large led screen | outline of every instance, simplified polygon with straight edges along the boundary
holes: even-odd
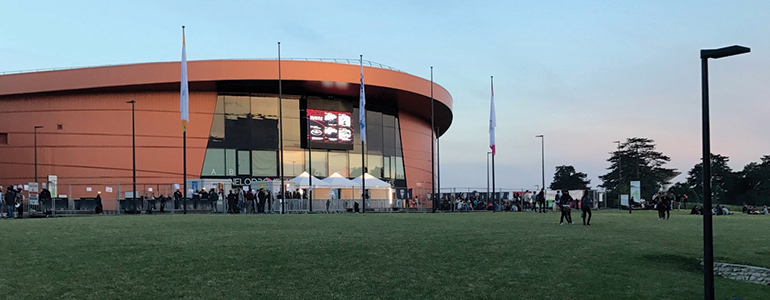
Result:
[[[353,149],[353,139],[354,133],[352,125],[352,113],[346,112],[311,109],[307,109],[307,138],[312,148],[341,149],[349,150]]]

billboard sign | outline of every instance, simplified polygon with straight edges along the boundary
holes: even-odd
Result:
[[[351,150],[353,149],[354,130],[352,124],[352,113],[347,112],[312,109],[307,109],[307,140],[312,148]]]

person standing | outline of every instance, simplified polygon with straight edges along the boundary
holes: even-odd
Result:
[[[17,218],[23,218],[24,204],[25,197],[24,196],[22,192],[22,188],[20,186],[16,191],[15,196],[16,194],[16,201],[17,215],[16,213]]]
[[[97,195],[95,199],[95,213],[97,214],[101,214],[103,210],[101,195],[101,191],[97,192]]]
[[[540,189],[542,190],[537,194],[537,201],[539,204],[541,213],[546,213],[546,209],[545,207],[546,203],[544,189]]]
[[[585,190],[583,195],[581,199],[581,209],[583,217],[582,216],[584,226],[586,225],[590,226],[590,222],[592,215],[591,209],[592,203],[592,202],[588,195],[589,191]],[[586,215],[588,219],[587,223],[586,221]]]
[[[215,189],[212,188],[209,193],[208,195],[208,199],[211,204],[212,208],[214,213],[218,213],[218,195],[215,190]]]
[[[230,190],[228,195],[227,196],[227,212],[230,214],[234,214],[235,212],[236,195],[234,194],[233,190]]]
[[[255,206],[256,208],[255,201],[256,198],[253,189],[249,189],[245,196],[246,196],[246,213],[249,214],[255,213]]]
[[[236,194],[237,192],[238,209],[238,213],[244,213],[245,211],[244,206],[245,198],[245,194],[242,188],[243,187],[239,187],[238,186]]]
[[[175,209],[179,209],[179,206],[182,201],[182,198],[183,196],[180,190],[178,189],[173,193],[174,201],[174,207]]]
[[[14,189],[10,186],[7,189],[7,191],[4,196],[6,209],[7,211],[7,218],[10,219],[15,219],[14,213],[15,205],[16,200],[15,202],[16,197]]]
[[[574,225],[572,221],[571,215],[571,211],[570,202],[574,200],[569,194],[569,193],[566,189],[563,195],[557,192],[557,197],[559,204],[561,208],[561,212],[560,225],[564,225],[563,224],[565,218],[570,225]]]

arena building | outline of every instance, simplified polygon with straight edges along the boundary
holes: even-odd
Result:
[[[126,103],[134,99],[137,182],[141,190],[148,187],[182,183],[183,143],[179,108],[180,62],[164,62],[96,67],[7,73],[0,75],[0,185],[5,186],[37,181],[49,185],[49,174],[56,177],[57,194],[74,198],[92,196],[99,190],[105,198],[119,199],[121,191],[130,191],[132,180],[132,104]],[[279,152],[281,141],[284,146],[284,178],[289,179],[312,167],[311,174],[323,178],[336,172],[350,179],[362,174],[361,144],[358,130],[360,66],[358,60],[315,61],[309,60],[281,60],[270,60],[209,60],[188,62],[190,97],[190,121],[187,128],[187,179],[216,179],[242,183],[249,181],[277,180],[280,173]],[[368,173],[398,187],[414,188],[415,194],[423,199],[435,180],[431,176],[431,116],[431,93],[434,100],[436,138],[447,131],[452,121],[452,97],[446,89],[428,80],[364,60],[365,91],[367,102],[367,135],[366,156]]]

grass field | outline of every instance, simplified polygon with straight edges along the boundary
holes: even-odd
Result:
[[[0,299],[169,299],[173,298],[206,299],[702,299],[702,274],[697,264],[702,255],[702,218],[675,211],[670,221],[659,221],[654,212],[606,212],[594,212],[593,226],[558,226],[558,214],[503,213],[283,215],[166,215],[8,220],[0,220]],[[715,261],[770,267],[770,217],[737,215],[714,217]],[[716,299],[770,299],[770,287],[716,278]],[[580,213],[573,213],[577,222]]]

